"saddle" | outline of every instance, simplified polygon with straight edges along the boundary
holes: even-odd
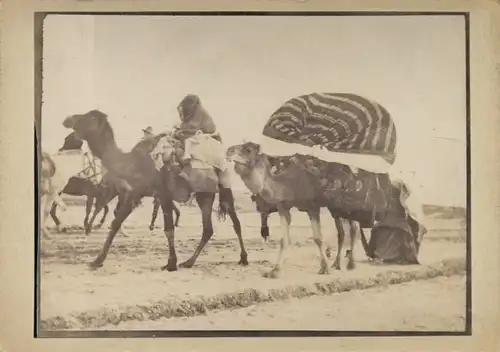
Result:
[[[205,151],[201,151],[203,144],[198,145],[190,151],[191,157],[189,160],[185,160],[186,147],[182,139],[176,138],[172,133],[160,139],[150,155],[155,163],[156,168],[159,170],[167,163],[171,172],[188,182],[191,189],[196,192],[216,192],[220,181],[221,170],[217,166],[213,165],[215,162],[206,157]],[[212,149],[207,148],[209,156]],[[213,139],[214,143],[220,143]]]

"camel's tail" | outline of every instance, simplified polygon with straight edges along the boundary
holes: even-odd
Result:
[[[233,209],[234,209],[234,197],[231,189],[229,188],[223,188],[219,186],[219,204],[217,214],[219,220],[223,221],[225,220],[228,213]]]

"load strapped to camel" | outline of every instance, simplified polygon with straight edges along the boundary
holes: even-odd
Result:
[[[295,156],[289,162],[297,162],[311,172],[318,175],[323,193],[328,200],[346,212],[359,211],[372,211],[376,214],[387,209],[387,200],[391,185],[386,171],[395,162],[396,130],[394,124],[387,110],[377,103],[353,94],[314,93],[290,99],[271,115],[263,130],[262,152],[268,155],[278,155],[283,163],[283,156]]]
[[[58,168],[58,172],[62,177],[63,179],[67,180],[72,177],[75,177],[87,180],[95,184],[99,184],[105,171],[101,165],[101,161],[93,156],[90,151],[74,150],[61,150],[51,156],[55,161]]]
[[[354,94],[342,93],[314,93],[290,99],[271,115],[262,132],[261,152],[269,156],[269,161],[274,167],[274,172],[285,173],[291,163],[301,166],[318,177],[318,186],[325,198],[321,202],[337,209],[339,216],[346,217],[359,221],[363,227],[373,228],[375,223],[401,228],[412,235],[417,236],[406,219],[409,214],[416,213],[407,207],[408,189],[404,186],[404,193],[390,178],[388,172],[396,158],[396,130],[395,125],[388,111],[378,103]]]

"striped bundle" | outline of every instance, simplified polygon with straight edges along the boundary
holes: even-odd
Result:
[[[311,147],[320,146],[328,151],[352,154],[372,155],[382,157],[390,166],[395,162],[396,134],[395,126],[387,110],[379,104],[366,98],[354,94],[344,93],[313,93],[296,97],[289,100],[273,113],[264,128],[263,135],[279,141]]]

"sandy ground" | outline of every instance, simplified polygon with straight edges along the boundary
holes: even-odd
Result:
[[[384,287],[335,294],[328,296],[313,297],[261,304],[239,309],[211,312],[204,316],[163,319],[145,322],[130,321],[118,325],[117,328],[125,330],[220,330],[228,329],[245,330],[315,330],[398,331],[463,331],[465,327],[465,276],[460,276],[434,278],[423,282],[412,282]],[[115,328],[107,325],[104,329]]]
[[[147,228],[151,214],[151,202],[148,198],[128,219],[124,227],[130,236],[117,235],[103,268],[93,272],[86,266],[98,253],[107,235],[107,226],[85,238],[80,228],[65,234],[54,234],[53,241],[43,241],[41,259],[41,283],[40,316],[41,320],[57,317],[68,317],[87,312],[95,314],[103,309],[119,310],[125,307],[147,305],[171,299],[183,300],[201,296],[213,296],[221,293],[238,292],[247,288],[266,290],[292,285],[299,282],[304,284],[330,281],[334,278],[360,278],[372,276],[384,270],[407,270],[408,267],[388,266],[375,266],[368,263],[359,242],[355,252],[358,263],[356,270],[346,271],[344,262],[342,271],[334,271],[329,275],[318,275],[319,263],[319,253],[312,240],[307,215],[298,212],[293,215],[292,237],[297,243],[289,252],[288,259],[282,277],[274,280],[262,278],[262,273],[270,269],[277,258],[280,234],[278,217],[274,213],[270,219],[271,240],[264,244],[260,237],[260,216],[255,212],[240,212],[243,234],[249,257],[250,265],[246,267],[238,266],[239,246],[229,219],[225,222],[218,222],[214,213],[215,234],[192,269],[181,269],[172,273],[161,271],[160,267],[166,264],[167,254],[167,244],[160,228],[155,236],[151,236]],[[430,232],[422,245],[420,260],[424,266],[447,258],[465,257],[464,231],[461,227],[462,220],[430,219]],[[201,234],[201,216],[197,208],[181,207],[180,227],[176,231],[176,246],[179,262],[188,259],[198,242]],[[448,296],[448,283],[454,299],[449,312],[449,321],[454,321],[457,309],[464,306],[461,300],[457,281],[450,280],[426,285],[420,281],[412,287],[423,287],[410,296],[419,301],[424,296],[429,305],[438,304],[431,300],[425,287],[439,295]],[[84,213],[83,207],[75,206],[60,216],[68,224],[81,224]],[[332,219],[328,216],[322,216],[322,225],[325,236],[331,243],[336,244],[336,233]],[[331,302],[348,298],[320,297],[297,302],[292,305],[319,305],[316,309],[322,310],[324,302]],[[338,318],[334,328],[343,328],[344,320],[346,329],[355,322]],[[360,293],[350,292],[338,296],[359,299]],[[243,319],[238,324],[253,326],[258,321]],[[394,297],[408,291],[401,287],[388,292],[394,292]],[[280,322],[296,327],[286,314]],[[217,328],[234,328],[224,323],[225,318],[221,318]],[[323,319],[322,330],[331,327],[327,319]],[[279,305],[267,305],[264,309],[279,310]],[[415,305],[412,299],[404,299],[411,309]],[[205,324],[206,317],[201,317],[198,324]],[[366,321],[367,327],[375,318],[371,318]],[[163,224],[160,215],[156,224]],[[377,295],[377,291],[371,291],[370,295]],[[334,304],[330,313],[335,314]],[[378,297],[387,296],[379,292]],[[314,328],[320,328],[319,321]],[[110,214],[107,223],[113,218]]]

